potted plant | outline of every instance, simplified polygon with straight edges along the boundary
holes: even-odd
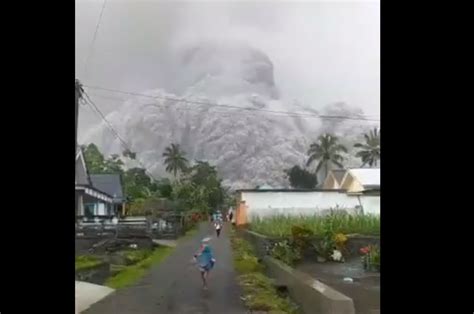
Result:
[[[336,244],[334,240],[334,234],[332,230],[332,226],[330,225],[326,225],[323,232],[322,237],[317,243],[313,245],[314,249],[316,250],[317,256],[317,261],[323,263],[330,259],[332,254],[333,254],[335,247]]]
[[[345,252],[345,245],[348,239],[344,234],[340,233],[339,233],[335,235],[333,239],[335,248],[332,253],[331,257],[333,261],[340,262],[344,262],[343,252]]]
[[[362,254],[362,261],[364,269],[368,271],[380,271],[380,249],[378,246],[374,245],[370,245],[359,249]]]
[[[314,248],[315,248],[317,254],[316,259],[317,257],[317,262],[322,263],[326,262],[330,255],[332,246],[326,241],[322,240],[321,239],[318,243],[314,244]]]

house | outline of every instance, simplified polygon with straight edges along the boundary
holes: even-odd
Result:
[[[75,208],[76,218],[82,220],[92,220],[99,221],[113,216],[113,203],[114,199],[113,196],[99,189],[92,184],[90,176],[87,169],[82,149],[78,148],[76,152],[75,167]]]
[[[91,174],[90,179],[92,186],[99,190],[104,192],[113,197],[112,202],[112,212],[114,216],[124,215],[125,208],[125,204],[126,200],[124,195],[122,178],[120,174]]]
[[[379,193],[380,189],[380,168],[360,168],[358,169],[349,169],[344,176],[341,183],[340,188],[346,190],[350,194],[375,194]]]
[[[322,186],[323,189],[340,189],[341,187],[342,180],[346,174],[347,170],[343,169],[334,169],[336,170],[331,170],[325,180]]]
[[[111,210],[114,216],[118,216],[124,213],[125,209],[125,205],[126,199],[124,194],[122,178],[120,174],[90,174],[90,179],[91,185],[95,188],[112,196],[112,206]]]

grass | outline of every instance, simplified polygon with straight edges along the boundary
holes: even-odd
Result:
[[[105,263],[99,258],[94,256],[84,255],[82,256],[77,256],[75,260],[75,270],[77,271],[94,268],[98,266],[102,265]]]
[[[127,265],[130,265],[138,263],[140,261],[145,259],[151,255],[153,251],[151,250],[143,249],[139,249],[141,250],[129,250],[122,252],[123,256],[125,257],[127,261]]]
[[[135,283],[145,275],[148,270],[152,265],[157,264],[164,260],[168,255],[170,255],[174,248],[166,247],[163,246],[156,249],[146,258],[133,265],[124,267],[124,269],[114,276],[109,278],[104,285],[114,289],[119,289],[130,286]]]
[[[262,219],[258,217],[253,218],[249,226],[250,230],[254,231],[261,234],[272,237],[287,237],[291,235],[291,228],[296,225],[304,226],[312,230],[316,236],[321,235],[327,226],[332,226],[334,233],[370,235],[380,235],[380,216],[370,215],[359,215],[337,214],[322,216],[284,216],[284,215],[269,217]]]
[[[264,268],[255,255],[254,249],[249,242],[236,236],[234,231],[231,234],[231,240],[233,251],[234,263],[236,270],[239,274],[238,281],[243,291],[243,297],[246,307],[251,311],[265,311],[269,313],[299,313],[297,308],[289,299],[279,295],[273,283],[272,279],[268,278],[263,272]]]
[[[133,265],[116,267],[117,274],[111,277],[106,281],[105,285],[114,289],[119,289],[133,285],[135,283],[145,275],[151,266],[159,263],[172,253],[175,247],[172,247],[161,246],[153,251],[145,250],[127,251],[124,253],[126,258],[133,263]],[[178,243],[190,238],[197,234],[199,224],[186,232],[183,236],[178,239]]]

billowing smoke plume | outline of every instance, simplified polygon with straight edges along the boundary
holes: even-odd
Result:
[[[206,160],[217,166],[226,183],[234,188],[268,184],[275,186],[287,186],[287,181],[283,170],[295,165],[304,165],[307,158],[306,152],[311,142],[321,133],[327,131],[352,139],[361,129],[347,128],[348,124],[341,121],[323,122],[311,116],[315,112],[295,103],[291,104],[279,99],[277,82],[274,77],[272,60],[264,52],[240,42],[228,41],[205,41],[184,47],[177,52],[180,62],[176,63],[177,70],[182,72],[182,80],[176,84],[175,94],[161,89],[142,91],[143,96],[134,97],[108,115],[107,119],[114,125],[145,165],[158,176],[166,175],[161,156],[166,146],[175,143],[180,144],[189,160]],[[105,125],[101,124],[88,132],[84,142],[95,142],[108,154],[119,152],[123,149],[120,142],[114,138]],[[340,104],[323,109],[323,114],[349,115],[362,114],[360,110]],[[299,117],[276,113],[282,111],[300,113]],[[199,102],[195,103],[175,101],[176,98]]]

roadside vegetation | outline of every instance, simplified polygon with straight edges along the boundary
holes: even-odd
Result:
[[[87,255],[83,255],[81,256],[77,256],[75,259],[75,269],[76,271],[80,271],[89,269],[97,267],[104,264],[104,262],[98,257]]]
[[[105,284],[107,286],[114,289],[119,289],[133,285],[135,283],[143,277],[152,265],[155,265],[163,261],[166,257],[170,255],[174,249],[169,247],[160,246],[145,258],[132,265],[127,266],[123,267],[121,271],[107,280]]]
[[[264,267],[259,261],[255,254],[251,244],[247,241],[236,236],[235,232],[232,232],[231,238],[231,242],[233,250],[234,264],[239,275],[237,279],[242,289],[243,294],[242,298],[246,306],[250,311],[254,312],[262,311],[275,314],[280,313],[289,313],[294,314],[299,313],[298,307],[286,296],[280,294],[274,284],[273,280],[268,277],[264,274]]]
[[[284,215],[261,218],[255,217],[249,225],[249,229],[266,236],[275,237],[288,237],[292,235],[292,226],[303,226],[308,229],[316,236],[322,236],[329,228],[335,233],[350,234],[373,235],[380,235],[380,216],[374,215],[352,215],[341,213],[335,213],[330,215],[300,216],[284,216]]]

